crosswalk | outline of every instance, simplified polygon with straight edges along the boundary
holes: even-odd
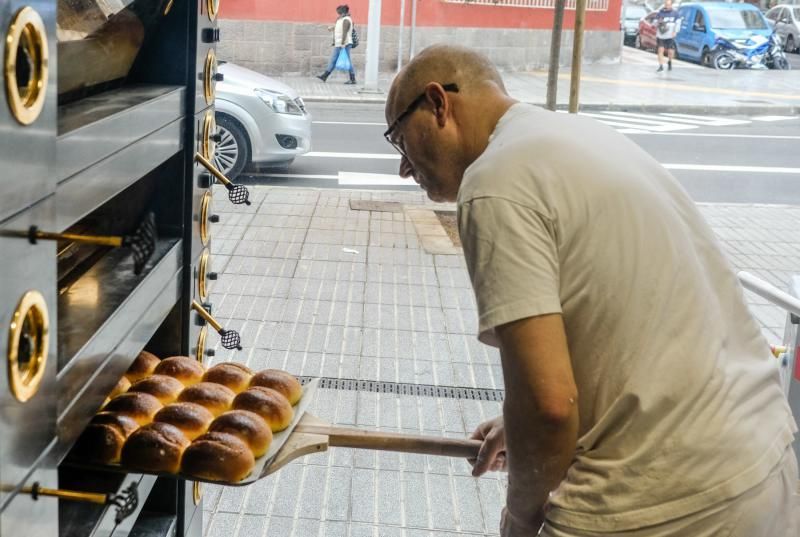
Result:
[[[649,114],[620,111],[599,111],[597,112],[581,112],[580,115],[593,118],[625,134],[665,133],[698,129],[702,127],[720,127],[741,126],[761,122],[774,122],[796,120],[798,116],[758,116],[746,118],[717,117],[677,113],[665,113]]]

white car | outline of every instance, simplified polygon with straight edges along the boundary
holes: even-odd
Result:
[[[218,70],[224,78],[216,84],[215,108],[219,137],[214,156],[214,164],[232,180],[248,166],[263,166],[288,167],[296,157],[311,150],[311,115],[307,112],[303,101],[295,90],[282,83],[251,70],[226,62],[220,62]]]
[[[768,11],[765,16],[781,38],[785,52],[800,52],[800,5],[777,5]]]

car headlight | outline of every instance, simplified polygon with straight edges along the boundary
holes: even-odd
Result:
[[[265,89],[255,89],[254,91],[259,98],[276,113],[294,115],[303,115],[303,111],[293,99],[287,95],[277,92]]]

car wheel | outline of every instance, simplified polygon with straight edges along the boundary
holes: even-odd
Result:
[[[712,62],[711,54],[708,48],[709,47],[704,47],[703,50],[701,57],[701,65],[705,66],[706,67],[713,67]]]
[[[245,130],[237,121],[225,115],[217,114],[216,121],[220,138],[215,148],[214,163],[219,170],[231,180],[235,179],[244,169],[250,160],[249,140]]]
[[[785,51],[790,53],[793,52],[798,52],[798,49],[795,43],[794,37],[790,34],[787,38],[785,47]]]
[[[638,33],[635,37],[634,43],[634,47],[637,49],[641,50],[643,49],[640,35]]]

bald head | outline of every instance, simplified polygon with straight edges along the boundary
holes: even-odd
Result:
[[[429,47],[420,52],[409,64],[405,66],[395,78],[390,89],[385,110],[387,122],[391,123],[415,97],[424,91],[427,84],[434,81],[443,84],[456,83],[462,96],[468,96],[472,93],[489,88],[506,94],[501,75],[487,57],[469,48],[451,45],[438,44]]]

